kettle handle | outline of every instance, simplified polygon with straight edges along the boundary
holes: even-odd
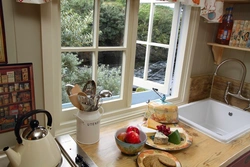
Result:
[[[15,127],[15,134],[17,142],[20,144],[22,143],[22,140],[19,132],[22,124],[24,120],[35,114],[40,113],[45,113],[47,117],[48,121],[47,122],[47,126],[51,127],[52,123],[52,117],[50,113],[48,111],[40,109],[35,109],[37,110],[33,110],[21,116],[17,121]]]

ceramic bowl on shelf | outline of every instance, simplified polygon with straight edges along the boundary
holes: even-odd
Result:
[[[118,130],[117,130],[115,134],[115,139],[117,147],[119,148],[121,152],[125,154],[130,155],[138,154],[143,148],[147,140],[147,136],[146,135],[143,131],[139,130],[140,134],[139,137],[140,135],[140,141],[142,142],[135,144],[128,143],[118,139],[117,137],[120,133],[125,132],[127,128],[122,128]]]

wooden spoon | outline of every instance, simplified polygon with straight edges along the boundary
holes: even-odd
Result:
[[[81,89],[79,85],[78,84],[74,84],[76,85],[71,89],[71,94],[74,95],[72,94],[77,94],[82,91],[81,90]]]
[[[78,100],[78,94],[73,94],[69,96],[69,98],[71,102],[74,106],[80,110],[82,109],[82,108]]]

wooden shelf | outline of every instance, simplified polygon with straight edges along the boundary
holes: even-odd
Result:
[[[250,0],[224,0],[225,3],[250,3]]]
[[[217,65],[221,63],[223,52],[224,52],[224,48],[229,49],[239,50],[244,51],[250,52],[250,49],[249,48],[245,48],[235,47],[227,45],[223,45],[215,43],[206,43],[211,46],[212,46],[212,50],[214,58],[214,63],[217,64]]]

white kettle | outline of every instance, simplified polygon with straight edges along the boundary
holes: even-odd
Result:
[[[39,126],[39,122],[36,120],[30,120],[30,127],[25,129],[21,136],[19,131],[24,120],[27,119],[33,115],[39,113],[45,113],[48,119],[47,124],[48,128],[50,128],[52,124],[52,116],[48,111],[44,110],[33,110],[24,115],[18,119],[15,128],[15,133],[16,139],[18,143],[14,149],[12,149],[9,147],[5,147],[4,150],[8,157],[10,162],[9,167],[54,167],[59,166],[62,160],[61,153],[60,149],[51,133],[45,128],[41,126]]]

